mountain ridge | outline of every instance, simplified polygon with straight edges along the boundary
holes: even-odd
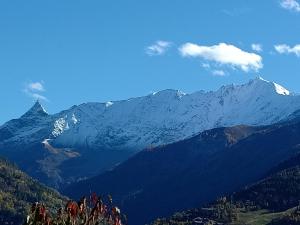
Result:
[[[0,127],[0,153],[19,164],[21,168],[31,175],[34,169],[28,169],[28,163],[42,171],[37,178],[49,185],[57,187],[63,182],[68,183],[91,176],[112,168],[143,149],[171,143],[191,137],[202,131],[219,127],[233,126],[242,124],[249,125],[266,125],[278,122],[287,118],[300,108],[300,96],[292,94],[284,88],[277,84],[258,77],[242,85],[232,85],[224,86],[215,91],[205,92],[201,91],[189,94],[170,89],[144,96],[120,101],[101,103],[84,103],[52,115],[47,114],[38,101],[31,109],[18,119],[11,120]],[[52,148],[61,150],[55,152],[48,152],[44,145],[45,139]],[[72,151],[76,157],[66,157],[65,151]],[[28,158],[25,164],[24,155]]]

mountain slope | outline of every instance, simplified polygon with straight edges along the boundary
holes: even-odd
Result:
[[[175,211],[198,206],[213,199],[222,194],[234,191],[249,183],[256,181],[267,173],[272,168],[298,151],[300,147],[300,123],[296,120],[267,126],[257,127],[240,126],[229,128],[219,128],[203,132],[195,137],[169,145],[143,151],[111,171],[68,187],[64,193],[75,198],[81,193],[89,193],[87,187],[105,193],[111,193],[126,212],[130,218],[135,218],[130,224],[141,224],[149,221],[155,217],[169,215]]]
[[[33,203],[39,201],[45,203],[46,206],[52,209],[57,209],[60,207],[62,207],[66,200],[66,198],[61,196],[59,193],[42,185],[28,176],[22,172],[15,166],[5,160],[0,158],[0,224],[14,224],[18,225],[22,223],[26,217],[28,211]]]
[[[268,125],[289,118],[293,112],[300,109],[300,96],[291,94],[278,84],[257,78],[244,85],[234,85],[224,86],[214,92],[198,92],[191,94],[185,94],[179,91],[167,90],[142,97],[119,101],[103,103],[88,103],[74,106],[69,109],[53,115],[48,115],[38,102],[25,114],[21,118],[9,121],[0,127],[0,153],[15,162],[26,172],[51,186],[60,187],[74,181],[95,175],[112,168],[117,164],[127,159],[139,151],[147,147],[167,144],[190,137],[204,130],[225,126],[231,126],[243,124],[248,125]]]
[[[268,224],[299,224],[300,215],[298,205],[299,207],[300,189],[300,154],[296,154],[271,170],[270,174],[263,179],[251,185],[247,186],[241,190],[228,196],[225,198],[223,197],[211,203],[204,207],[176,213],[168,219],[157,219],[152,225],[183,225],[194,224],[194,220],[210,220],[211,222],[240,225],[249,224],[257,224],[261,225]],[[227,210],[219,211],[220,207]]]

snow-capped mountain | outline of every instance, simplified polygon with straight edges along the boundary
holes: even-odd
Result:
[[[77,162],[74,158],[82,157],[88,161],[93,157],[93,163],[99,164],[95,158],[98,153],[103,164],[93,166],[94,173],[107,169],[138,151],[145,148],[173,142],[187,138],[205,130],[217,127],[243,124],[250,125],[265,125],[274,123],[285,119],[300,108],[300,96],[291,93],[281,86],[258,77],[244,85],[232,85],[224,86],[216,91],[207,92],[201,91],[190,94],[186,94],[176,90],[165,90],[145,96],[126,100],[102,103],[85,103],[53,115],[49,115],[38,102],[25,114],[21,118],[9,121],[0,127],[0,155],[2,151],[17,162],[25,159],[15,156],[22,149],[27,149],[34,144],[41,144],[48,149],[46,157],[44,152],[36,161],[44,172],[53,173],[52,162],[55,161],[60,170],[54,176],[59,176],[65,172],[61,164],[71,159]],[[87,175],[91,175],[90,171],[83,169]]]
[[[193,135],[201,131],[222,126],[230,126],[240,124],[255,125],[270,124],[282,120],[295,111],[300,108],[300,96],[291,95],[286,89],[275,83],[266,81],[261,78],[257,78],[244,85],[237,86],[231,85],[221,87],[217,92],[204,92],[202,91],[191,94],[185,94],[179,91],[173,90],[166,90],[143,97],[129,99],[124,101],[120,101],[103,103],[88,103],[77,106],[53,116],[50,123],[52,130],[49,138],[55,139],[55,144],[71,147],[86,147],[95,148],[99,147],[128,148],[132,150],[138,150],[151,145],[158,145],[176,141]],[[28,112],[35,110],[43,115],[45,111],[35,106]]]

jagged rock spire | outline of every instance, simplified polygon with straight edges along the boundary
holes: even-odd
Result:
[[[35,104],[21,117],[27,117],[31,116],[29,117],[40,116],[47,116],[48,114],[41,104],[39,100],[36,100]]]

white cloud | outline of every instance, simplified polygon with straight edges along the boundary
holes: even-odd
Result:
[[[211,46],[201,46],[196,44],[190,43],[186,43],[179,48],[180,53],[184,57],[197,57],[201,58],[205,60],[212,61],[218,63],[222,65],[228,65],[234,68],[238,68],[243,70],[243,71],[247,72],[251,70],[257,71],[263,67],[262,60],[261,56],[254,53],[249,53],[242,50],[238,48],[233,45],[230,45],[225,43],[221,43],[217,45]]]
[[[202,63],[202,67],[205,69],[210,69],[211,68],[210,64],[206,63]]]
[[[224,71],[222,70],[213,70],[212,73],[214,76],[225,76],[226,75]]]
[[[232,8],[234,9],[230,8],[232,9],[225,9],[221,10],[221,12],[228,16],[234,17],[236,16],[240,16],[240,15],[248,13],[252,11],[250,8]]]
[[[217,76],[224,76],[226,75],[225,71],[217,68],[216,67],[215,65],[211,65],[208,63],[202,63],[201,66],[206,70],[212,73],[212,75]]]
[[[43,92],[45,92],[44,83],[43,81],[39,82],[32,82],[25,84],[25,88],[23,89],[24,93],[25,93],[30,97],[35,99],[36,100],[41,100],[48,101],[47,97],[46,97],[40,93]]]
[[[162,55],[171,47],[172,43],[167,41],[163,41],[159,40],[160,41],[156,41],[153,45],[147,47],[146,49],[146,53],[151,56],[158,55]]]
[[[296,45],[293,47],[290,46],[285,44],[281,44],[279,45],[275,45],[274,47],[277,52],[281,54],[294,54],[299,57],[300,57],[300,44]]]
[[[253,43],[251,46],[252,50],[258,52],[262,52],[263,51],[262,46],[261,44]]]
[[[28,84],[27,87],[29,89],[32,91],[37,91],[41,92],[46,90],[45,89],[43,85],[43,82],[32,82]]]
[[[281,7],[284,7],[282,8],[287,9],[293,11],[300,12],[300,3],[298,1],[294,0],[282,0],[280,3]]]
[[[29,95],[33,98],[37,100],[41,100],[48,101],[48,100],[45,96],[35,93],[29,93]]]

